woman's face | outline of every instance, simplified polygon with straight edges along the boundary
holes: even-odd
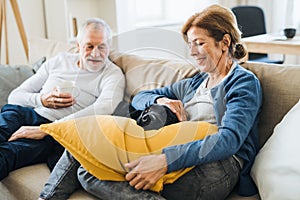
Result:
[[[104,31],[95,29],[92,29],[88,27],[87,28],[83,37],[82,40],[77,43],[77,46],[79,50],[80,56],[81,56],[79,66],[80,64],[80,68],[85,69],[91,72],[96,72],[100,70],[106,63],[107,57],[108,57],[109,47],[107,43],[107,39]]]
[[[207,30],[194,26],[192,26],[187,32],[188,42],[190,49],[190,54],[195,60],[200,70],[204,72],[213,73],[217,68],[219,64],[224,52],[222,48],[221,42],[216,42],[214,38],[210,37]]]

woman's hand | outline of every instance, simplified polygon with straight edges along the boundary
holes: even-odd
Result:
[[[153,155],[141,157],[140,158],[129,163],[125,164],[125,167],[130,170],[129,171],[125,178],[129,183],[133,187],[138,190],[140,189],[147,190],[153,187],[158,180],[167,173],[167,165],[166,158],[165,154],[161,154],[159,155]]]
[[[175,113],[179,121],[187,121],[187,114],[185,110],[184,111],[183,103],[179,100],[175,100],[164,97],[160,98],[159,98],[156,100],[157,104],[164,105],[168,107],[174,113]]]
[[[72,94],[66,93],[59,93],[55,87],[52,91],[46,94],[41,95],[41,101],[44,107],[53,108],[60,108],[72,106],[75,102],[75,99],[70,95]]]
[[[23,126],[20,128],[14,133],[12,135],[9,139],[8,141],[11,141],[16,140],[22,138],[32,139],[37,140],[43,139],[47,134],[39,129],[39,126]]]

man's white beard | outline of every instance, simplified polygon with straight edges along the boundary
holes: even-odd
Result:
[[[103,68],[104,68],[105,65],[107,60],[101,60],[104,62],[100,62],[96,64],[90,64],[88,60],[86,59],[85,58],[83,65],[84,63],[84,67],[87,71],[92,72],[98,72]]]

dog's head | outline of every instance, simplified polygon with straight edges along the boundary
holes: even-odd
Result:
[[[156,104],[154,104],[144,110],[138,118],[136,123],[144,128],[144,130],[148,130],[159,129],[164,126],[179,122],[179,121],[175,113],[173,113],[167,106]]]

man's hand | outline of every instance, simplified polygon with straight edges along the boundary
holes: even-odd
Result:
[[[175,100],[164,97],[160,98],[159,98],[156,100],[157,104],[164,105],[168,107],[174,113],[175,113],[179,121],[187,121],[187,114],[185,110],[184,111],[183,103],[179,100]]]
[[[125,167],[130,170],[129,171],[125,178],[129,183],[133,187],[138,190],[140,189],[147,190],[153,187],[158,180],[167,173],[167,165],[166,158],[165,154],[161,154],[159,155],[153,155],[141,157],[140,158],[129,163],[125,164]]]
[[[44,107],[53,108],[60,108],[72,106],[75,102],[75,99],[70,95],[72,94],[66,93],[59,93],[55,87],[52,91],[46,94],[41,95],[41,101]]]
[[[11,141],[16,140],[22,138],[32,139],[37,140],[43,139],[47,134],[39,129],[39,126],[23,126],[17,130],[9,139],[8,141]]]

